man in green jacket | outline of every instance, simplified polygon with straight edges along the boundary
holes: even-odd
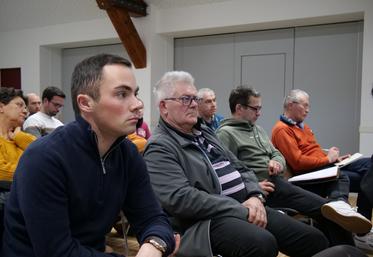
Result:
[[[289,183],[282,177],[286,164],[285,160],[281,154],[272,144],[264,129],[257,125],[256,122],[259,117],[262,106],[260,93],[252,88],[242,86],[232,90],[229,99],[229,103],[232,115],[231,118],[223,120],[220,126],[216,132],[217,136],[222,143],[249,168],[254,169],[262,188],[267,193],[267,205],[273,207],[283,207],[291,208],[318,220],[329,239],[332,244],[351,243],[351,235],[334,224],[325,221],[324,217],[331,219],[328,213],[332,208],[336,215],[332,220],[340,225],[349,231],[356,232],[356,229],[360,229],[358,224],[362,224],[365,230],[372,226],[370,222],[352,209],[350,205],[343,201],[343,194],[348,195],[348,179],[345,186],[343,181],[336,181],[331,183],[337,194],[341,195],[340,199],[333,199],[333,203],[337,202],[343,206],[343,211],[335,208],[323,198],[311,192]],[[319,210],[311,209],[322,201],[325,203],[321,206],[322,216]],[[338,191],[344,187],[345,191]],[[348,222],[353,218],[355,222]]]

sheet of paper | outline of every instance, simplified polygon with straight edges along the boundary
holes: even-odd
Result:
[[[289,182],[293,182],[310,181],[314,180],[330,178],[337,177],[338,175],[338,171],[339,167],[335,166],[334,166],[332,167],[331,167],[323,169],[308,173],[300,175],[294,176],[288,179]]]

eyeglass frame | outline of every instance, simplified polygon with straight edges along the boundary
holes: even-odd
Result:
[[[59,109],[64,107],[65,106],[58,103],[52,102],[54,101],[49,101],[55,108]]]
[[[198,104],[202,102],[203,98],[201,98],[197,96],[184,95],[179,97],[172,97],[162,99],[164,100],[170,100],[180,102],[185,106],[190,106],[192,102],[193,101],[194,101]]]
[[[262,109],[262,106],[256,106],[258,107],[251,106],[247,104],[240,104],[243,106],[250,109],[251,110],[257,112],[255,113],[259,113]]]
[[[299,104],[300,105],[305,109],[310,109],[310,105],[308,102],[307,104],[299,102],[300,101],[292,101],[292,103]]]

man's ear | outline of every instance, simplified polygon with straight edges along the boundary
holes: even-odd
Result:
[[[78,106],[82,113],[83,112],[92,112],[93,110],[94,104],[94,100],[89,95],[83,94],[79,94],[76,99],[77,103]]]
[[[3,107],[6,105],[0,102],[0,113],[3,113],[4,112]]]
[[[164,101],[160,101],[159,106],[159,108],[160,114],[167,115],[168,113],[166,105],[166,102]]]
[[[241,104],[236,104],[235,109],[235,113],[240,113],[240,112],[242,108]]]

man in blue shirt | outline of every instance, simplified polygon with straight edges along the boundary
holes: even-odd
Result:
[[[203,123],[215,131],[219,126],[221,121],[224,117],[218,114],[216,114],[217,108],[216,97],[214,91],[208,88],[203,88],[198,91],[197,96],[201,99],[202,99],[198,104],[198,109],[199,117],[202,118]]]

